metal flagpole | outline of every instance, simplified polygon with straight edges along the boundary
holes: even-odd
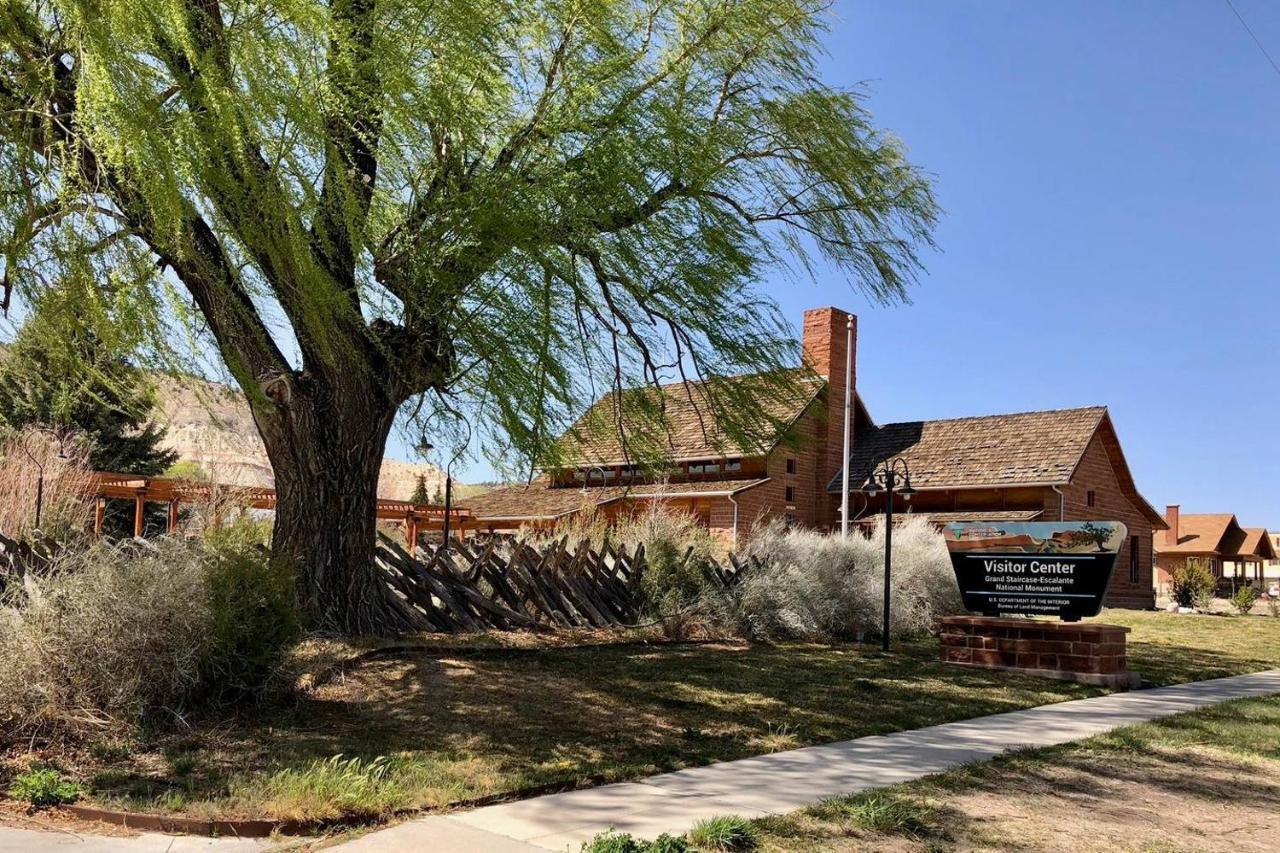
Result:
[[[851,437],[852,389],[853,325],[853,319],[851,316],[847,321],[845,386],[844,391],[844,428],[843,443],[841,505],[841,539],[847,538],[849,523],[849,506],[850,476],[849,465]]]

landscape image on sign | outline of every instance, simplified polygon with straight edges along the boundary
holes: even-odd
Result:
[[[1128,532],[1122,523],[1109,521],[1077,522],[981,522],[948,525],[943,531],[965,608],[986,615],[1050,615],[1069,621],[1096,615],[1101,608],[1118,553]]]
[[[998,551],[1004,553],[1058,553],[1062,554],[1118,552],[1126,535],[1126,527],[1118,522],[1089,521],[1085,522],[1015,522],[950,524],[943,530],[949,551]]]

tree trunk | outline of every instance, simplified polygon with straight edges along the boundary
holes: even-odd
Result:
[[[276,416],[257,418],[275,476],[277,506],[272,545],[274,556],[288,560],[296,572],[300,605],[315,628],[347,635],[395,635],[413,629],[390,600],[392,595],[375,564],[377,485],[387,440],[397,409],[376,387],[326,387],[313,377],[289,382],[288,391],[278,395]]]

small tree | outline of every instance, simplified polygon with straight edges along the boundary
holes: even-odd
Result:
[[[1236,590],[1230,600],[1232,605],[1240,615],[1249,615],[1260,596],[1259,591],[1251,585],[1245,585]]]
[[[410,503],[418,505],[423,505],[429,503],[429,498],[424,474],[418,474],[416,478],[416,484],[413,492],[410,498]]]
[[[1201,558],[1190,557],[1180,566],[1174,568],[1171,574],[1171,596],[1180,607],[1208,610],[1212,603],[1216,589],[1216,581],[1205,560]]]
[[[1071,539],[1073,545],[1095,545],[1098,551],[1104,551],[1106,542],[1110,539],[1113,531],[1111,527],[1090,522],[1086,522],[1077,530],[1072,532]]]
[[[16,431],[26,428],[45,428],[62,435],[73,435],[87,447],[87,468],[143,476],[159,476],[175,463],[177,454],[160,446],[165,431],[153,421],[156,402],[150,378],[120,354],[120,341],[105,339],[89,319],[62,311],[51,299],[47,312],[39,311],[23,324],[14,344],[0,362],[0,426]],[[108,501],[102,529],[109,535],[133,536],[135,511],[132,501]],[[167,509],[153,502],[145,508],[144,529],[165,529]]]

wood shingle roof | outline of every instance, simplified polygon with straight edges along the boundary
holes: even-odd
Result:
[[[952,419],[895,423],[856,433],[850,459],[850,483],[862,484],[878,463],[894,457],[905,457],[910,467],[913,487],[921,489],[1056,485],[1066,484],[1107,412],[1105,407],[1089,407]],[[839,490],[842,472],[837,472],[828,488]]]
[[[570,466],[634,464],[644,454],[647,437],[650,450],[673,462],[713,458],[746,457],[767,454],[825,386],[825,379],[796,368],[779,379],[752,375],[650,386],[606,394],[591,407],[560,440],[561,463]],[[750,405],[741,407],[750,414],[735,436],[715,418],[716,404],[742,404],[745,399]],[[648,422],[659,409],[663,412],[663,425]]]

